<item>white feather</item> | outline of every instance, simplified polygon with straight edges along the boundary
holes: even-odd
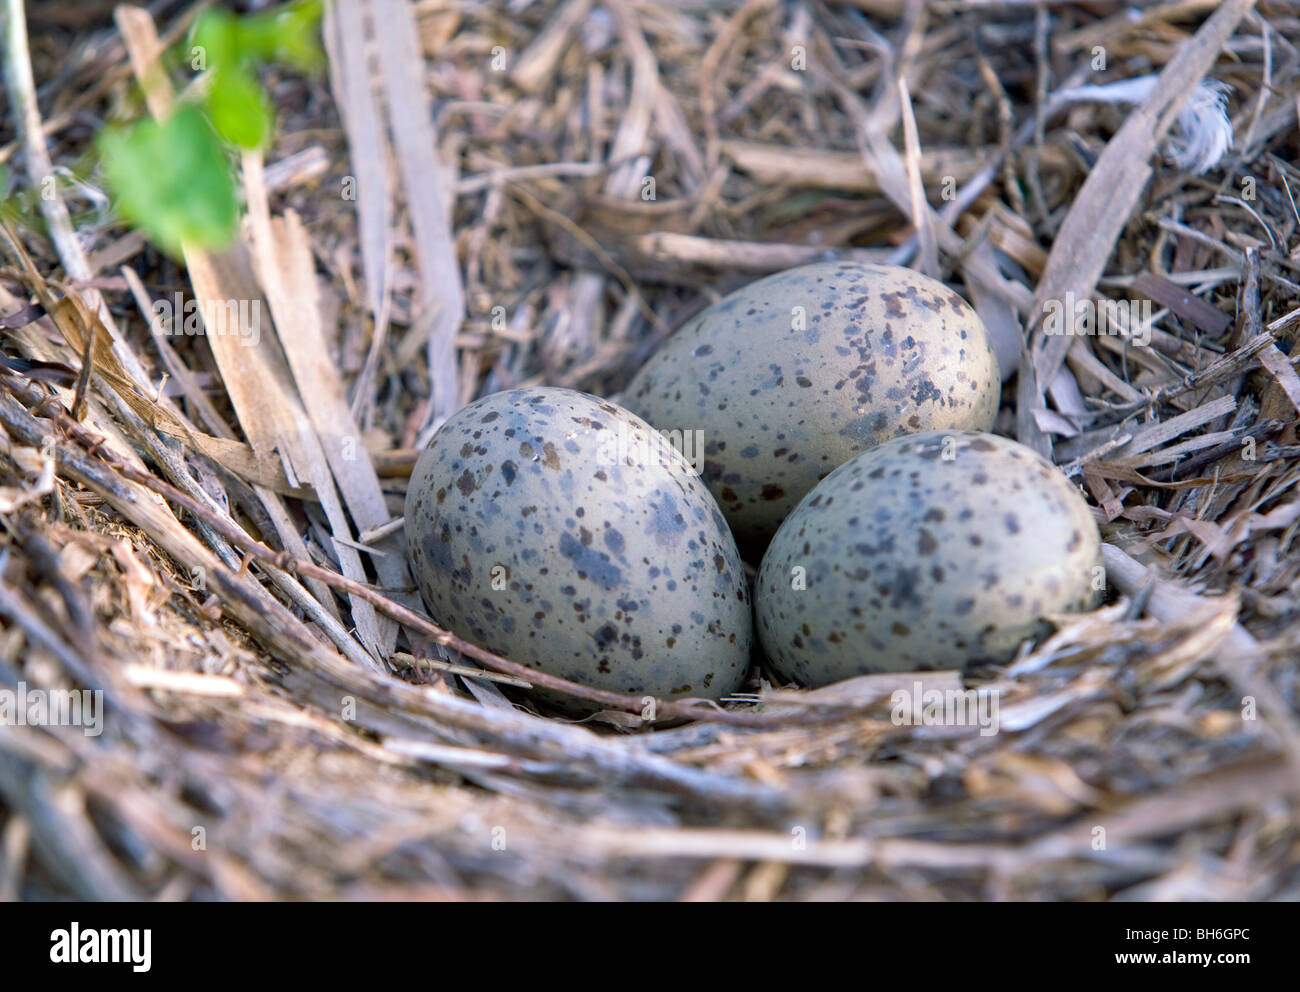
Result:
[[[1233,131],[1226,110],[1227,95],[1231,88],[1219,80],[1203,80],[1187,98],[1162,152],[1179,167],[1200,175],[1213,168],[1232,147]],[[1145,101],[1152,92],[1158,77],[1153,74],[1108,84],[1083,86],[1059,91],[1052,96],[1051,105],[1053,109],[1073,102],[1097,102],[1136,105]]]

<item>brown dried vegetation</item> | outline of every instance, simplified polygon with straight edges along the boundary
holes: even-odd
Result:
[[[0,315],[9,360],[50,363],[0,372],[0,688],[103,688],[106,728],[0,726],[0,897],[880,899],[1294,899],[1300,896],[1300,594],[1296,342],[1300,324],[1297,104],[1300,22],[1293,4],[1236,0],[1130,5],[879,0],[492,3],[339,1],[327,32],[329,80],[267,74],[280,121],[274,148],[239,163],[249,217],[234,251],[170,262],[95,207],[94,174],[40,201],[1,238]],[[578,726],[510,704],[512,685],[539,677],[429,624],[408,584],[396,514],[415,451],[445,415],[484,392],[543,381],[612,396],[670,330],[724,292],[761,274],[827,256],[908,262],[963,289],[1016,366],[998,428],[1045,453],[1086,488],[1104,532],[1111,599],[997,670],[916,675],[928,687],[998,689],[1001,731],[896,725],[888,698],[914,676],[872,676],[813,692],[761,685],[722,712],[676,704],[658,716],[698,718],[658,732],[641,726],[641,701],[609,696],[602,717]],[[79,169],[98,123],[145,93],[150,111],[163,113],[181,81],[151,74],[158,38],[179,39],[195,10],[189,3],[155,2],[152,11],[51,0],[27,5],[35,92],[6,90],[0,157],[23,189],[55,165]],[[1231,84],[1232,151],[1200,176],[1172,164],[1162,144],[1186,93],[1204,76]],[[1154,300],[1151,348],[1114,336],[1048,337],[1033,318],[1068,293]],[[263,300],[262,341],[154,334],[141,312],[178,291],[201,300]],[[1052,100],[1061,89],[1157,74],[1141,106]]]

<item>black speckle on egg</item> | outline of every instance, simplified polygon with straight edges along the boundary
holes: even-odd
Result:
[[[440,624],[524,665],[609,690],[676,698],[694,693],[717,698],[737,689],[748,668],[753,625],[743,568],[734,541],[707,487],[683,457],[652,427],[610,402],[566,389],[533,387],[492,394],[449,417],[417,461],[407,490],[406,523],[412,570],[430,615]],[[580,713],[584,710],[553,693],[537,692],[546,701]],[[607,443],[619,430],[636,443],[622,450]],[[508,581],[493,579],[500,564]]]
[[[875,671],[915,671],[1010,659],[1026,638],[1043,636],[1046,614],[1089,608],[1097,599],[1088,586],[1100,558],[1100,537],[1090,511],[1074,484],[1034,452],[1002,437],[973,431],[945,430],[892,439],[844,463],[808,494],[777,531],[763,559],[755,585],[756,624],[763,647],[779,676],[815,686]],[[787,578],[795,564],[803,567],[810,581],[795,590]],[[854,631],[857,636],[839,637],[838,631]]]
[[[624,393],[633,412],[664,429],[687,425],[709,438],[703,474],[741,545],[757,557],[780,523],[829,470],[892,436],[938,429],[990,429],[996,414],[1001,384],[995,356],[979,318],[967,304],[940,283],[905,268],[851,262],[814,264],[767,277],[739,290],[685,324],[639,371]],[[811,323],[792,328],[791,315],[801,310]]]

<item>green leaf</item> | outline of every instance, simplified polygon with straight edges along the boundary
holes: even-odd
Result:
[[[235,16],[223,7],[212,7],[204,11],[197,20],[190,34],[190,48],[186,61],[197,71],[235,65],[241,60],[239,25]]]
[[[245,16],[238,21],[239,47],[242,56],[254,56],[264,62],[286,64],[306,72],[316,71],[324,64],[324,58],[318,39],[319,24],[323,14],[323,4],[318,0],[301,0],[258,14]]]
[[[195,106],[183,106],[161,123],[146,119],[127,127],[107,127],[98,138],[105,178],[123,218],[146,233],[156,244],[175,257],[179,257],[184,243],[206,248],[220,248],[229,245],[237,234],[239,213],[235,187],[226,153],[210,123]]]
[[[208,111],[214,127],[222,138],[241,147],[250,149],[262,147],[270,138],[274,119],[274,111],[264,90],[251,70],[242,66],[221,66],[213,70],[207,100]]]

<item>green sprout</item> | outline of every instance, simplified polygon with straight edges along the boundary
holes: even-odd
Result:
[[[98,141],[104,177],[122,217],[142,230],[168,254],[179,256],[185,243],[204,248],[223,248],[237,235],[239,212],[237,191],[230,160],[231,148],[254,149],[266,147],[275,128],[272,104],[257,75],[260,66],[277,62],[308,73],[319,70],[324,60],[317,35],[323,11],[322,0],[298,0],[278,8],[253,15],[237,16],[220,7],[209,8],[196,21],[187,43],[192,67],[207,74],[201,96],[184,102],[162,121],[144,120],[104,129]]]
[[[239,214],[236,192],[225,151],[211,123],[196,106],[182,106],[163,121],[143,120],[126,129],[107,129],[99,138],[105,181],[113,191],[121,214],[148,234],[153,241],[170,254],[178,257],[185,242],[209,247],[228,244],[236,234]]]

